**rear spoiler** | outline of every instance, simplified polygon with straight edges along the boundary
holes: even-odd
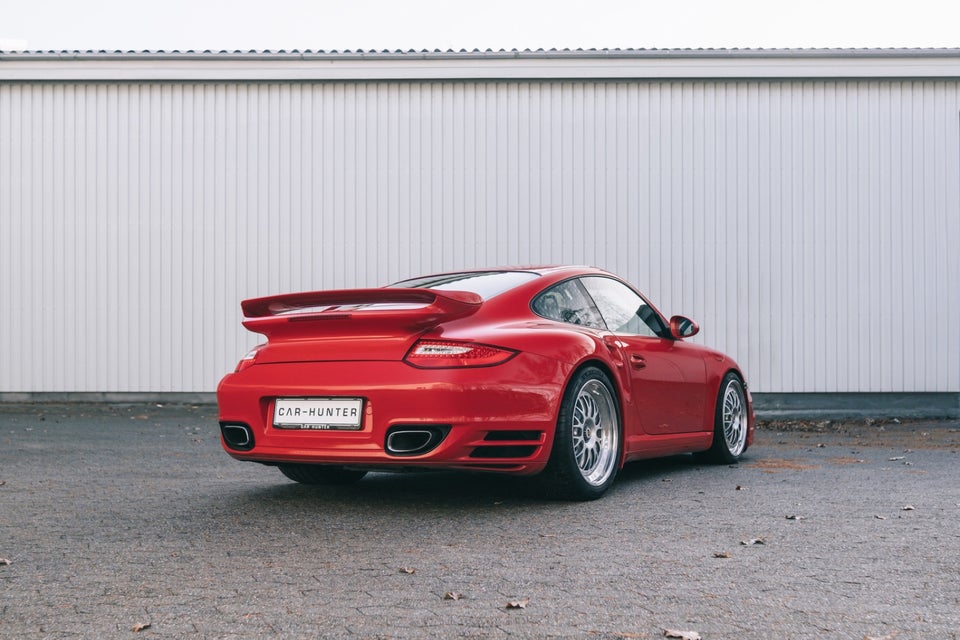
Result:
[[[315,334],[317,330],[315,322],[348,322],[352,329],[360,325],[415,330],[425,329],[447,321],[463,318],[476,312],[484,301],[478,294],[464,291],[440,291],[418,288],[376,288],[323,291],[287,294],[244,300],[241,305],[245,318],[243,325],[249,330],[271,337],[286,337],[293,338]],[[359,305],[374,305],[378,304],[412,305],[410,308],[381,309],[373,308],[353,308]]]

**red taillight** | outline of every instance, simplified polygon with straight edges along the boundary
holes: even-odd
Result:
[[[516,351],[479,343],[431,340],[422,340],[417,342],[405,357],[405,361],[410,365],[421,368],[449,368],[494,366],[505,362],[516,355]]]
[[[235,373],[238,373],[253,365],[259,352],[265,345],[261,344],[250,350],[239,362],[235,369]]]

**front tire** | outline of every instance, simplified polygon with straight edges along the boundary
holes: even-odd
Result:
[[[288,464],[281,464],[277,467],[286,477],[298,483],[310,485],[343,485],[352,484],[363,478],[368,473],[362,470],[348,469],[340,466],[330,465]]]
[[[715,421],[713,441],[710,449],[699,456],[710,462],[725,464],[736,463],[747,448],[748,422],[748,411],[743,382],[735,373],[729,372],[724,377],[720,386],[715,413]]]
[[[613,387],[607,375],[597,367],[586,367],[575,374],[565,391],[561,404],[549,461],[539,480],[549,496],[560,499],[583,501],[600,498],[612,486],[620,465],[622,446],[619,403]]]

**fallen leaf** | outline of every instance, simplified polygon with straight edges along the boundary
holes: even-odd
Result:
[[[684,631],[669,629],[664,629],[664,636],[670,638],[677,638],[683,640],[701,640],[701,635],[695,631]]]
[[[12,562],[8,559],[4,558],[0,558],[0,566],[9,566]]]
[[[714,558],[731,558],[732,556],[730,552],[724,551],[722,552],[714,552],[713,555]]]
[[[448,591],[444,593],[443,600],[452,600],[456,601],[464,598],[462,593]]]
[[[416,571],[416,569],[408,567],[400,567],[399,572],[407,574],[414,574]]]
[[[739,544],[746,546],[757,545],[761,545],[765,544],[765,539],[762,537],[753,538],[748,540],[744,540]]]
[[[805,518],[804,516],[798,515],[788,515],[787,514],[786,519],[791,520],[804,520]]]
[[[522,599],[514,600],[507,602],[505,608],[508,609],[525,609],[529,603],[530,599],[528,598],[524,598]]]
[[[915,507],[911,505],[907,504],[909,505],[905,505],[900,509],[903,511],[910,511],[915,510]]]
[[[151,628],[152,624],[149,622],[144,623],[138,623],[133,626],[132,629],[133,632],[140,632]]]

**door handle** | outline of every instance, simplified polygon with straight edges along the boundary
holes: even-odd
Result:
[[[645,368],[646,364],[646,360],[642,355],[636,354],[631,354],[630,358],[631,364],[633,368],[640,369]]]

